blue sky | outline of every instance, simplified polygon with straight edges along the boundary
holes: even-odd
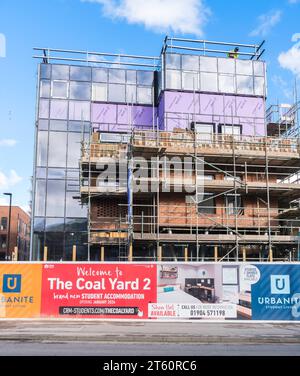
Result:
[[[13,192],[14,204],[26,207],[30,198],[30,178],[32,174],[37,60],[32,59],[34,46],[149,55],[158,55],[165,34],[172,35],[244,43],[258,43],[266,38],[266,53],[264,57],[268,64],[268,103],[280,102],[287,103],[292,101],[293,84],[297,76],[300,82],[300,0],[254,0],[250,1],[224,0],[85,0],[0,0],[0,205],[6,201],[1,192]]]

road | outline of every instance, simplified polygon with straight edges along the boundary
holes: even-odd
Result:
[[[300,356],[300,344],[242,344],[195,344],[191,345],[187,344],[178,344],[170,343],[164,344],[160,343],[142,344],[115,343],[83,342],[55,342],[51,343],[6,341],[0,341],[0,354],[3,356],[62,356],[111,356],[115,354],[125,356],[161,356],[247,356],[251,355],[260,356]]]
[[[300,324],[294,323],[231,323],[221,322],[215,323],[201,322],[147,322],[80,320],[0,320],[0,355],[7,355],[130,355],[139,356],[180,355],[185,356],[210,355],[300,355]]]

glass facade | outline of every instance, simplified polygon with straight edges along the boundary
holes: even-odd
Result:
[[[174,90],[196,91],[207,92],[256,96],[265,96],[266,92],[265,73],[265,63],[261,61],[222,58],[172,53],[165,54],[165,79],[164,88]]]
[[[71,260],[73,244],[77,246],[77,259],[82,260],[87,260],[87,207],[80,204],[79,179],[79,165],[81,142],[88,139],[91,131],[91,110],[93,102],[128,103],[148,105],[153,105],[154,83],[154,71],[141,71],[112,68],[104,68],[54,64],[39,64],[39,71],[38,109],[36,127],[36,149],[33,218],[32,260],[41,260],[43,256],[44,245],[48,247],[48,259],[53,261],[64,260]]]

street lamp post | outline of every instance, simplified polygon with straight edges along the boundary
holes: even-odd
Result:
[[[9,213],[8,230],[7,240],[6,255],[6,260],[8,260],[10,247],[10,234],[11,222],[11,218],[12,200],[12,193],[5,193],[3,194],[10,197],[9,208]]]

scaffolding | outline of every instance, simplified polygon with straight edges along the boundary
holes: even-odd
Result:
[[[204,137],[192,131],[179,130],[172,132],[133,131],[128,142],[103,143],[101,133],[93,133],[92,142],[82,144],[81,175],[81,195],[90,197],[91,209],[91,240],[96,253],[103,246],[109,249],[115,244],[119,247],[118,260],[138,260],[242,261],[274,261],[295,260],[299,258],[298,235],[300,225],[299,212],[300,184],[290,178],[299,172],[300,151],[298,138],[283,138],[217,134]],[[123,173],[117,172],[112,180],[99,179],[103,170],[99,170],[99,164],[107,169],[123,166]],[[98,214],[94,211],[98,205]]]

